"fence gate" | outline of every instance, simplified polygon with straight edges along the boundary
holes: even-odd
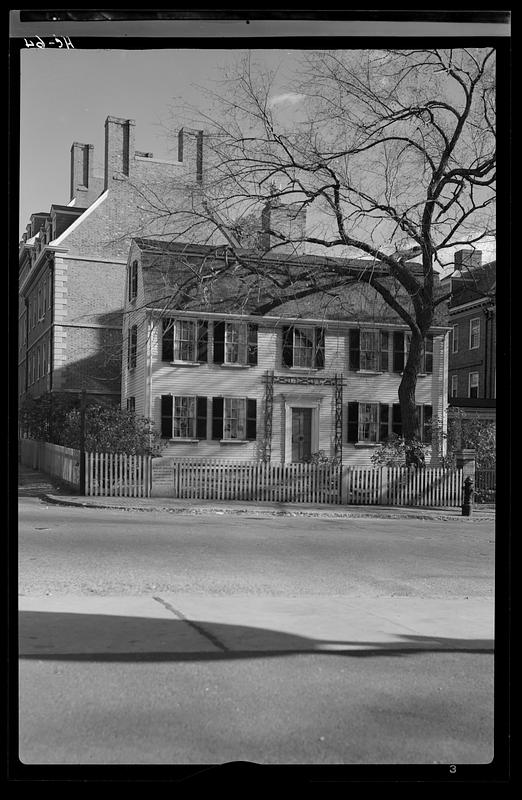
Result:
[[[151,471],[151,457],[147,456],[112,453],[86,453],[86,466],[85,470],[86,496],[150,497]]]

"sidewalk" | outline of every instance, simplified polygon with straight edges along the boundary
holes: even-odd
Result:
[[[394,519],[409,518],[431,520],[454,520],[459,518],[465,523],[476,521],[495,521],[495,505],[475,505],[472,517],[462,517],[460,508],[450,507],[426,508],[422,507],[352,506],[285,503],[234,501],[196,500],[180,500],[168,498],[155,498],[87,497],[72,493],[71,488],[42,473],[38,472],[19,464],[19,496],[37,496],[49,503],[60,505],[89,508],[165,512],[181,514],[235,514],[257,516],[299,516],[341,518],[363,518]]]
[[[37,597],[19,596],[20,628],[20,655],[27,658],[96,657],[107,658],[133,654],[148,654],[159,658],[174,654],[204,653],[219,658],[233,657],[234,653],[321,652],[408,650],[492,651],[494,636],[494,600],[487,598],[422,599],[409,597],[386,597],[350,598],[324,595],[292,597],[162,594],[158,596],[93,596],[73,595]]]

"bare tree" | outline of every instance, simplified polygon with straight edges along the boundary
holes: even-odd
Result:
[[[475,48],[446,49],[309,51],[302,54],[299,83],[283,94],[275,76],[256,67],[250,53],[244,54],[223,83],[223,91],[211,93],[209,110],[196,113],[194,126],[205,129],[205,170],[197,201],[188,209],[169,209],[169,221],[174,238],[182,240],[218,229],[227,237],[233,257],[223,262],[216,276],[234,268],[250,278],[249,286],[262,286],[258,308],[262,314],[293,297],[336,290],[355,280],[369,285],[411,329],[410,345],[399,390],[404,437],[408,443],[416,438],[415,390],[426,338],[438,304],[447,299],[436,294],[436,270],[452,262],[449,254],[460,245],[473,246],[494,234],[495,165],[495,132],[494,49]],[[291,231],[268,228],[270,259],[257,249],[261,210],[268,203],[289,202],[308,212],[307,230]],[[303,248],[316,259],[291,259],[288,247]],[[286,258],[276,259],[277,252],[286,253]],[[347,260],[326,257],[332,254]]]

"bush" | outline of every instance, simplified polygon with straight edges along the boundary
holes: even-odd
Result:
[[[408,442],[403,438],[393,434],[388,439],[379,445],[372,454],[371,461],[374,466],[385,466],[390,467],[405,466],[407,461],[407,453],[412,453],[417,463],[423,465],[432,450],[430,446],[417,440]]]

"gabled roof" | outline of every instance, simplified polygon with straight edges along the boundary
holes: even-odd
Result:
[[[404,324],[402,320],[369,285],[355,276],[362,271],[377,273],[382,281],[390,285],[394,282],[388,276],[388,268],[380,262],[364,258],[333,258],[321,255],[294,256],[273,250],[267,253],[245,250],[232,249],[226,245],[214,246],[196,245],[142,238],[135,238],[132,243],[140,249],[145,303],[146,307],[177,310],[254,314],[268,314],[296,318],[327,318],[333,320],[360,320],[387,321]],[[279,288],[265,276],[269,269],[276,272],[282,284],[288,278],[288,288]],[[339,286],[330,289],[331,275],[320,269],[322,265],[339,272]],[[273,299],[282,295],[285,301],[270,310]],[[405,293],[401,297],[402,302],[410,300]],[[421,270],[420,265],[411,263],[413,269]],[[311,294],[306,294],[313,286],[318,290]],[[354,276],[347,283],[346,274]]]

